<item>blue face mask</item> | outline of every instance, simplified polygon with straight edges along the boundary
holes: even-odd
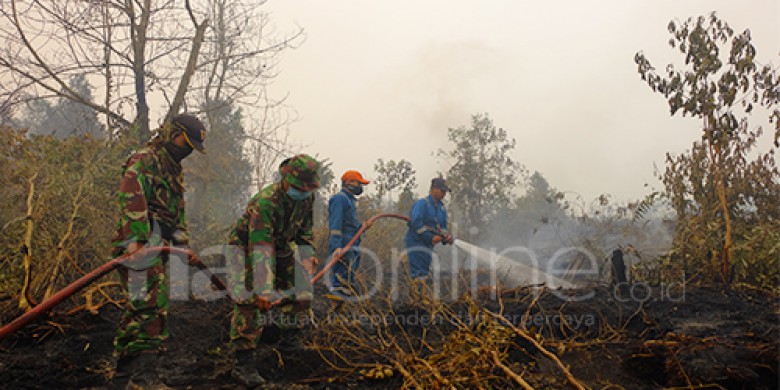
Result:
[[[344,185],[345,188],[354,195],[357,196],[361,195],[363,193],[363,189],[362,185]]]
[[[312,193],[310,192],[312,191],[303,191],[291,186],[290,186],[287,192],[287,195],[292,199],[296,201],[301,201],[306,199],[310,197]]]

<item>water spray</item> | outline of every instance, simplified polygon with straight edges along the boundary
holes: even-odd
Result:
[[[477,260],[479,268],[489,270],[497,275],[501,275],[510,285],[517,286],[545,286],[552,289],[570,289],[575,287],[575,285],[563,279],[559,278],[531,265],[527,265],[499,254],[494,251],[490,251],[469,243],[459,239],[452,242],[454,246],[470,254]]]

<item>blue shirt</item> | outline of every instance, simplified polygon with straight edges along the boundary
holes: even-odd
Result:
[[[435,234],[430,231],[438,228],[447,229],[447,213],[442,201],[435,201],[431,195],[430,195],[415,202],[410,213],[410,220],[405,238],[406,247],[421,246],[433,247],[432,240]]]
[[[340,192],[330,198],[328,205],[328,224],[330,233],[329,250],[331,254],[335,249],[344,247],[355,235],[362,225],[358,219],[355,196],[344,188]],[[357,246],[360,242],[359,238],[354,245]]]

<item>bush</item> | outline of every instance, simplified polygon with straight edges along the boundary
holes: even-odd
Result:
[[[24,131],[4,127],[0,132],[0,152],[5,174],[0,177],[0,197],[5,200],[0,205],[0,270],[0,295],[8,298],[2,311],[7,316],[15,316],[19,312],[12,307],[24,310],[45,299],[72,281],[105,262],[109,257],[111,240],[118,210],[115,193],[120,176],[121,162],[126,152],[121,142],[109,145],[103,141],[85,137],[73,137],[61,140],[48,136],[30,136]]]

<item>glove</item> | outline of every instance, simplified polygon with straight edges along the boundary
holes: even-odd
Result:
[[[260,294],[255,297],[255,303],[260,311],[268,311],[279,301],[279,297],[274,294]]]
[[[454,243],[454,239],[452,235],[448,233],[446,233],[443,238],[441,242],[445,245],[450,244],[450,245]]]
[[[301,265],[306,272],[310,275],[314,275],[317,271],[318,259],[314,257],[309,257],[309,258],[301,260]]]
[[[343,248],[337,248],[333,251],[332,256],[332,258],[340,258],[342,257],[344,253]]]

